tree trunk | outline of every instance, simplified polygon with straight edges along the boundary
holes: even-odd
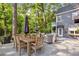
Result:
[[[42,2],[42,12],[43,16],[44,26],[46,29],[46,22],[44,10],[44,4]]]
[[[12,26],[12,35],[14,38],[14,36],[17,32],[17,3],[14,3],[13,6],[13,15]]]

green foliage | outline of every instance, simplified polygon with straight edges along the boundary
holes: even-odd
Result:
[[[4,41],[4,37],[2,36],[0,36],[0,43],[2,44]]]
[[[12,4],[10,4],[4,3],[6,4],[1,3],[0,6],[0,28],[4,30],[5,28],[5,20],[6,22],[6,28],[7,26],[6,30],[7,28],[7,33],[12,31]],[[5,16],[4,14],[5,12]],[[3,7],[4,7],[4,8],[3,9]]]
[[[25,20],[25,16],[28,15],[29,27],[29,31],[32,32],[30,33],[35,32],[35,28],[36,24],[37,23],[39,31],[41,32],[50,33],[51,31],[52,26],[51,25],[53,21],[54,23],[55,19],[55,13],[61,6],[61,4],[57,4],[53,3],[51,4],[43,3],[45,4],[39,3],[34,3],[36,4],[32,3],[26,3],[28,4],[25,3],[23,4],[18,4],[17,13],[18,13],[17,18],[18,24],[17,22],[18,26],[18,33],[24,32],[24,26]],[[7,33],[12,32],[12,22],[13,14],[12,16],[13,11],[12,6],[13,8],[12,4],[6,4],[8,3],[5,4],[0,4],[0,28],[4,30],[5,28],[4,21],[4,17],[6,17],[6,23],[7,29]],[[4,6],[5,10],[5,16],[4,16],[2,8],[2,5]],[[43,14],[44,12],[44,16]]]

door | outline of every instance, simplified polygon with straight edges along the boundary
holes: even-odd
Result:
[[[63,28],[58,28],[58,36],[63,36]]]

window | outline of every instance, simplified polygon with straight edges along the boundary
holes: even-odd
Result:
[[[79,15],[79,11],[75,11],[77,12],[72,13],[72,20],[74,20],[74,16],[75,17]]]
[[[72,19],[74,22],[75,23],[79,23],[79,18],[78,14],[79,16],[79,11],[75,11],[77,12],[72,13]]]
[[[71,14],[73,14],[73,16],[77,16],[78,14],[79,13],[75,12]]]

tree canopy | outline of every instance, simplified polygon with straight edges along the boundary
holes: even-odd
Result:
[[[24,28],[25,16],[27,15],[28,16],[29,26],[29,30],[31,33],[36,31],[35,30],[36,25],[37,25],[40,32],[44,32],[47,33],[51,32],[51,29],[52,25],[51,27],[52,22],[54,22],[56,18],[55,15],[56,17],[55,13],[56,14],[55,12],[61,7],[61,4],[53,3],[21,3],[23,4],[19,3],[17,5],[17,24],[18,28],[16,29],[18,29],[18,33],[24,32]],[[0,34],[3,30],[4,33],[6,28],[7,33],[11,33],[12,31],[12,26],[13,12],[13,8],[12,10],[13,5],[9,3],[3,3],[5,4],[1,3],[0,6],[0,29],[1,31]]]

